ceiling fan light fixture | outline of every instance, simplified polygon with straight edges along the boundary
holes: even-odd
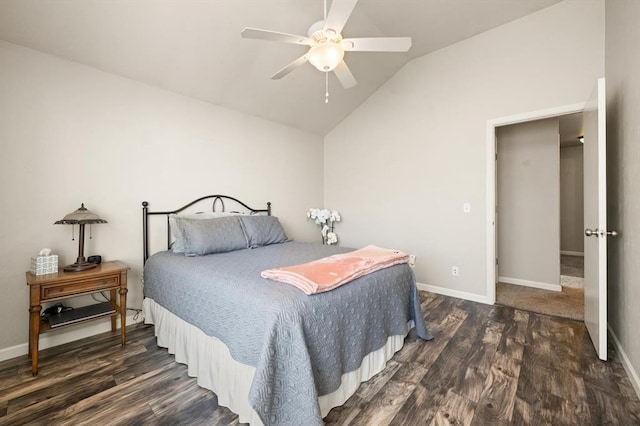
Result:
[[[271,79],[276,80],[280,79],[299,67],[309,62],[318,70],[325,73],[325,85],[328,89],[329,72],[333,71],[337,79],[345,89],[354,87],[357,83],[353,75],[344,60],[345,51],[354,52],[407,52],[411,46],[411,37],[361,37],[344,40],[341,33],[359,0],[331,0],[331,10],[327,10],[327,0],[323,0],[324,6],[324,19],[311,24],[307,33],[308,37],[285,33],[248,27],[244,28],[241,32],[242,37],[282,42],[292,44],[310,46],[305,54],[292,62],[271,76]],[[327,89],[325,99],[325,103],[329,97]]]
[[[308,60],[314,67],[323,72],[333,71],[336,67],[344,58],[344,50],[339,44],[331,42],[324,42],[316,45],[310,48],[308,55]]]

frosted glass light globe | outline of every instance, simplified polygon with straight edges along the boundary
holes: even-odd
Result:
[[[309,50],[308,57],[309,62],[320,71],[327,72],[334,70],[339,63],[343,60],[344,55],[344,51],[340,45],[332,42],[326,42],[314,46]]]

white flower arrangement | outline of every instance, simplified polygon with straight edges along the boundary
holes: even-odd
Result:
[[[315,222],[321,229],[322,240],[323,244],[329,245],[336,244],[338,241],[337,235],[334,231],[334,226],[335,222],[339,222],[341,219],[340,214],[335,210],[312,208],[307,212],[307,218],[315,221]]]

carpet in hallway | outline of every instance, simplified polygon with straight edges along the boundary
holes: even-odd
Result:
[[[566,255],[561,255],[561,272],[560,283],[562,287],[580,288],[584,288],[584,257],[580,256]]]
[[[516,285],[502,283],[498,283],[496,287],[496,303],[502,305],[537,313],[583,321],[584,317],[584,290],[581,288],[563,288],[562,292],[551,291]]]

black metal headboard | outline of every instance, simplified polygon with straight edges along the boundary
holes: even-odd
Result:
[[[213,212],[225,212],[225,200],[231,200],[244,208],[251,214],[265,213],[270,216],[271,214],[271,202],[267,202],[267,209],[255,209],[250,207],[236,198],[224,195],[209,195],[197,199],[175,210],[167,211],[152,212],[148,210],[149,203],[146,201],[142,201],[143,219],[143,265],[149,257],[148,226],[148,217],[154,215],[165,215],[167,223],[167,248],[169,248],[170,242],[169,215],[179,213],[197,203],[208,199],[212,199],[211,210]],[[221,210],[216,210],[216,206],[220,205]]]

